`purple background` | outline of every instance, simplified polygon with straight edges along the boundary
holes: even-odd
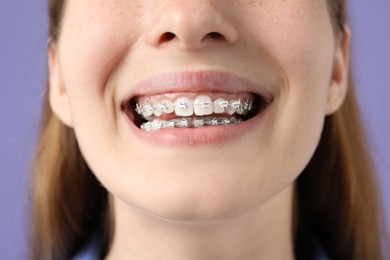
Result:
[[[29,172],[33,148],[37,133],[39,114],[47,72],[46,67],[46,55],[45,51],[47,24],[45,1],[17,0],[1,0],[0,9],[0,141],[0,259],[26,259],[27,234],[29,214],[28,207],[29,199],[27,195]],[[387,219],[387,224],[390,228],[390,191],[386,188],[390,187],[390,139],[388,135],[390,131],[390,53],[389,49],[390,45],[390,0],[352,0],[350,4],[350,19],[353,30],[353,53],[352,62],[358,89],[358,96],[362,107],[364,120],[371,138],[372,144],[371,148],[379,174]]]

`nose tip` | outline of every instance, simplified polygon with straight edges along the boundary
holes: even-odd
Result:
[[[210,1],[194,1],[197,3],[188,5],[191,0],[187,0],[187,4],[183,1],[179,1],[165,8],[163,14],[159,14],[155,20],[147,38],[150,43],[155,46],[161,46],[165,44],[173,44],[182,49],[192,50],[199,49],[211,44],[231,44],[237,41],[238,35],[236,28],[225,14],[222,9],[210,3]],[[182,2],[182,4],[176,3]]]

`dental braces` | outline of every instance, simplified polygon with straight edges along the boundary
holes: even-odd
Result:
[[[165,120],[159,120],[157,119],[141,124],[140,128],[147,131],[151,131],[163,129],[176,128],[198,128],[206,126],[219,126],[239,123],[243,121],[242,119],[233,117],[229,118],[223,117],[198,117],[194,118],[188,117],[183,118],[178,118],[167,121]]]
[[[224,99],[220,98],[212,102],[204,101],[200,103],[194,103],[190,104],[191,100],[181,98],[175,102],[172,102],[168,100],[164,100],[156,103],[148,101],[144,104],[136,103],[135,111],[140,115],[142,115],[145,119],[153,115],[155,116],[159,116],[164,113],[169,114],[174,112],[178,110],[187,110],[191,105],[194,107],[199,106],[205,109],[212,109],[212,113],[220,114],[225,113],[232,115],[235,113],[241,115],[245,114],[254,109],[253,100],[248,100],[243,101],[240,99],[232,100],[228,101]],[[192,109],[192,114],[194,113],[194,109]]]

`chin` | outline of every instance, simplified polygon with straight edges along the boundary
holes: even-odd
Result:
[[[253,208],[243,206],[242,204],[234,202],[224,202],[224,203],[205,201],[197,201],[195,204],[193,200],[182,199],[185,195],[180,199],[170,200],[168,204],[167,200],[162,204],[157,203],[152,205],[131,205],[139,211],[155,218],[169,222],[184,223],[192,224],[200,223],[233,219],[245,214]]]
[[[122,182],[123,187],[116,187],[112,191],[113,195],[121,201],[124,205],[141,213],[159,219],[170,222],[194,223],[200,223],[233,219],[242,216],[251,211],[257,208],[285,187],[277,187],[266,184],[267,180],[259,177],[257,182],[252,178],[243,179],[240,181],[232,178],[223,180],[216,178],[206,178],[202,177],[197,179],[191,177],[173,181],[168,179],[164,182],[151,182],[136,185]],[[274,187],[273,191],[265,187]],[[232,173],[226,173],[225,175],[234,174]]]

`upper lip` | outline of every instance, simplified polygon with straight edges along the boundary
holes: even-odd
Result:
[[[135,84],[123,100],[122,105],[127,102],[132,98],[138,96],[150,95],[155,95],[167,93],[190,92],[216,92],[235,93],[250,92],[258,95],[267,103],[272,101],[273,97],[271,91],[264,86],[249,79],[229,72],[215,71],[197,71],[195,72],[186,71],[182,72],[174,72],[162,74],[152,77]]]

